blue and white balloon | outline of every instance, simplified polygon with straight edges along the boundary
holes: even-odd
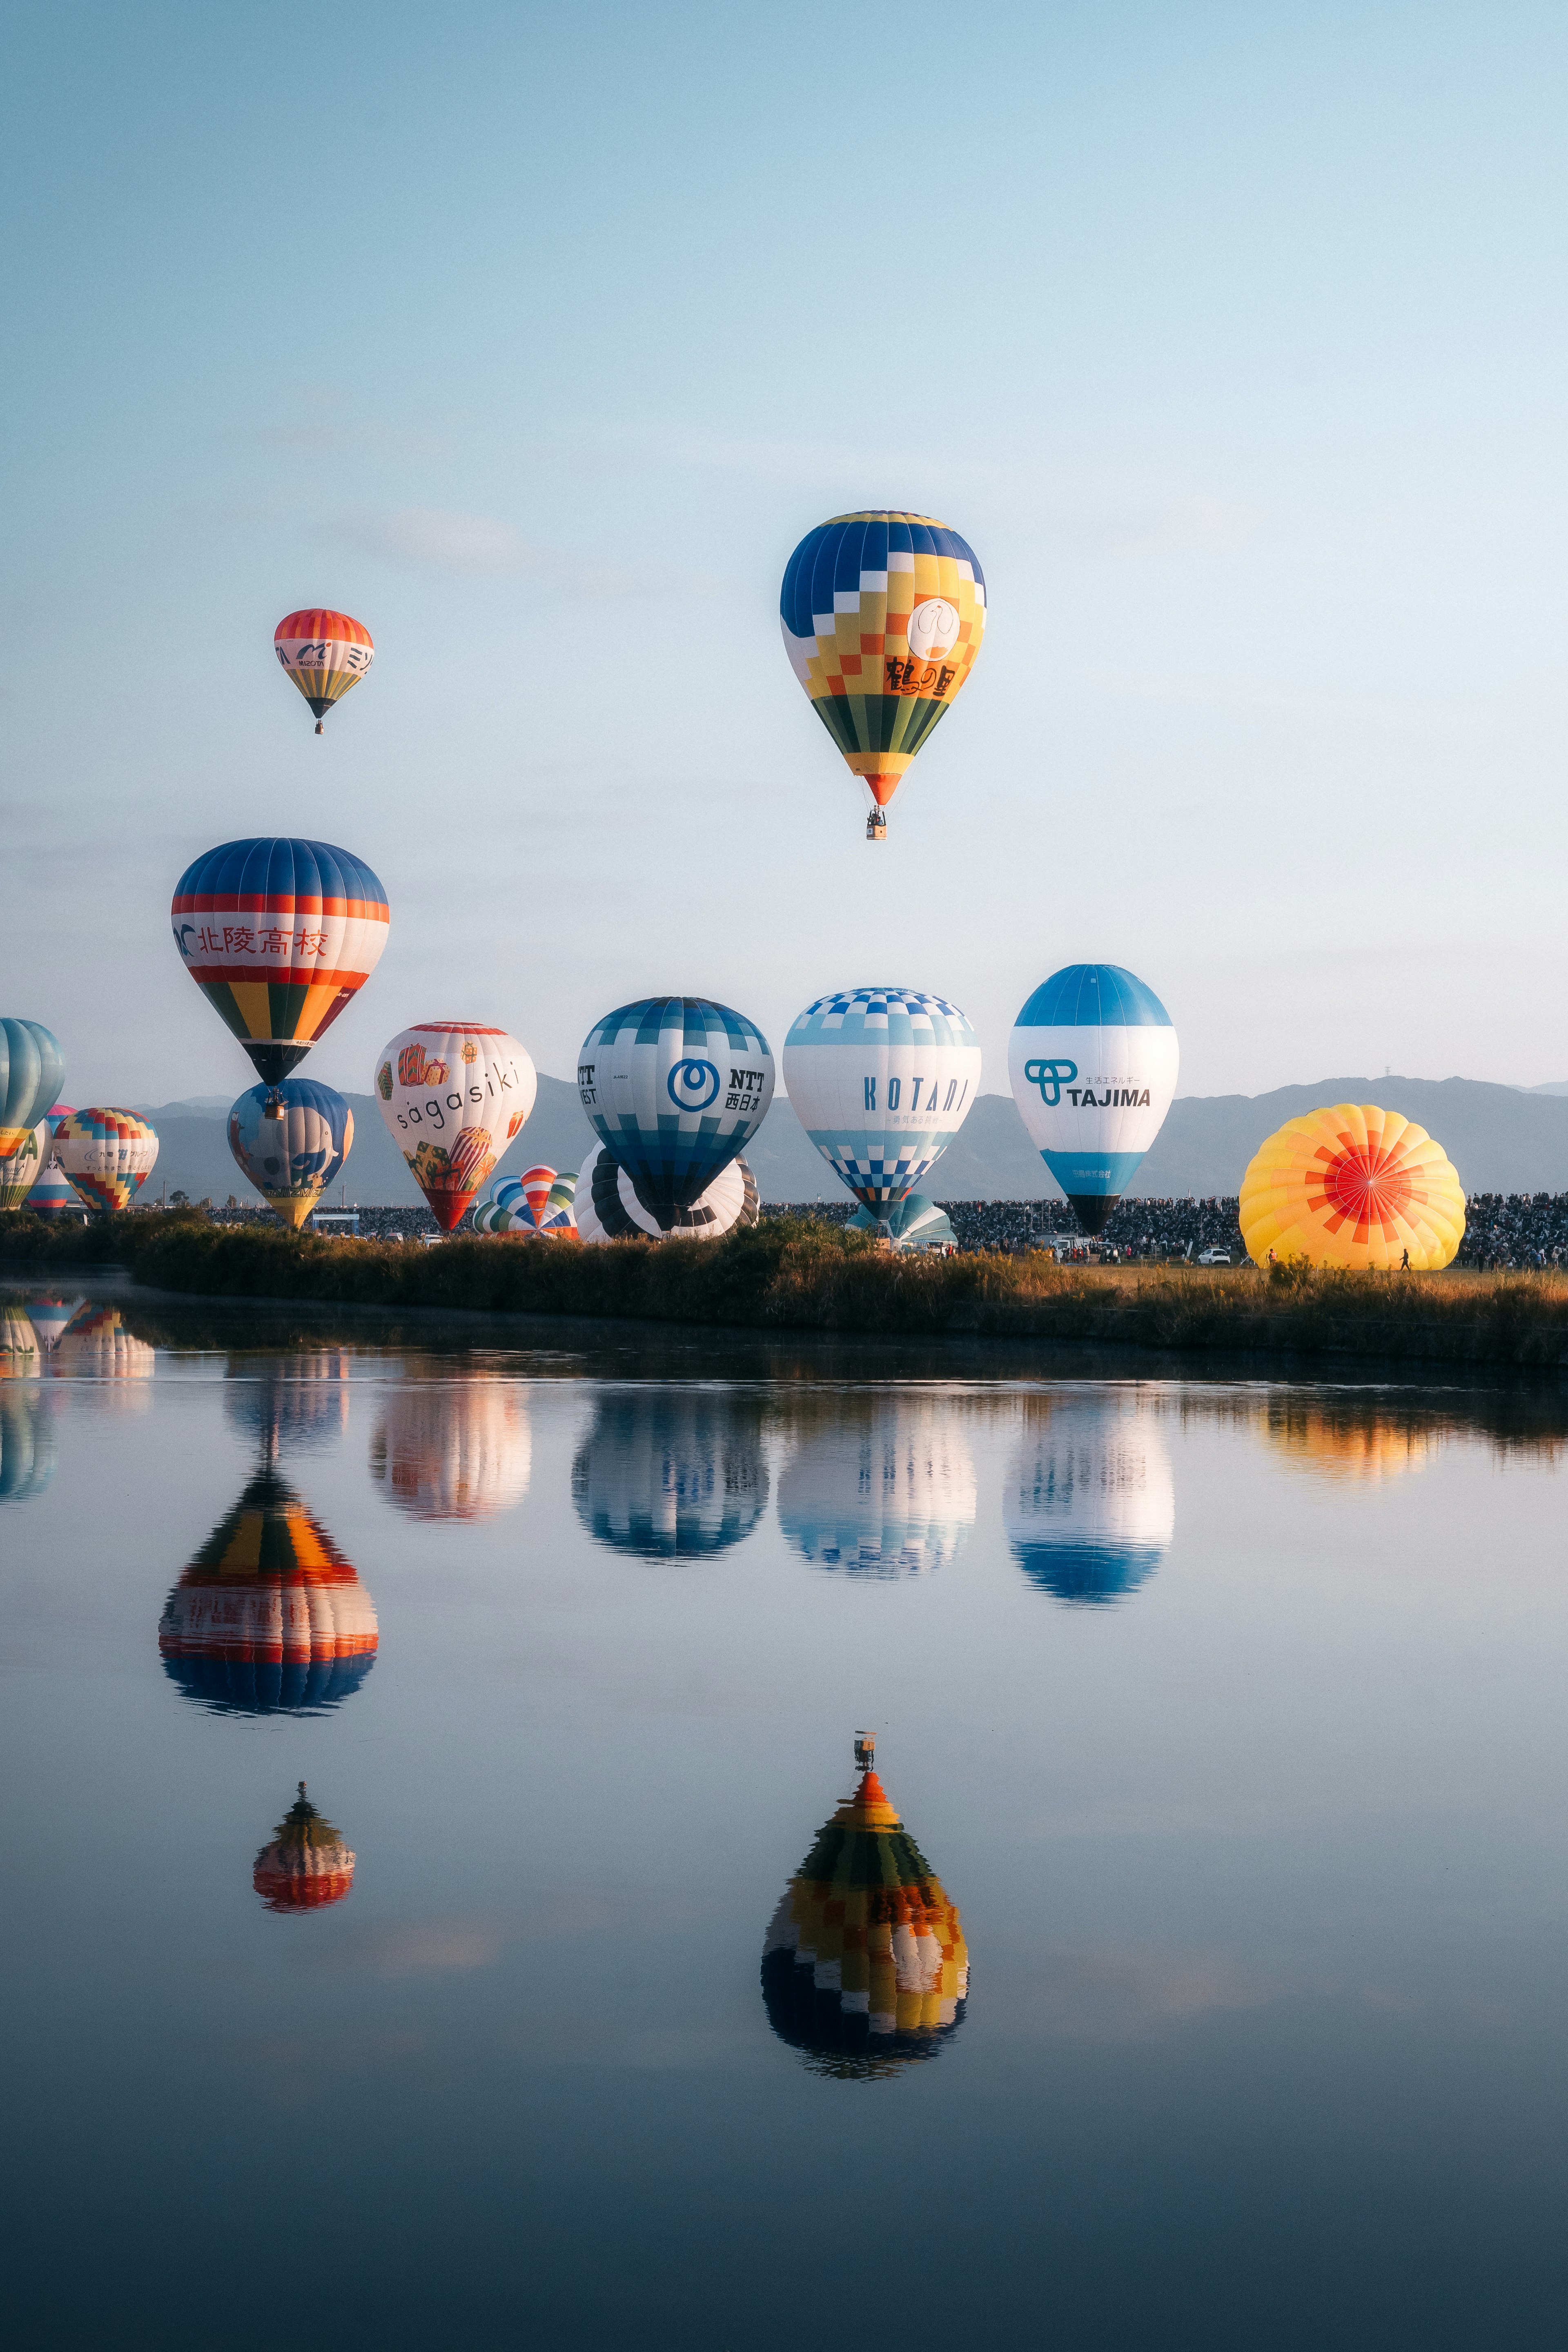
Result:
[[[809,1138],[856,1197],[880,1218],[915,1187],[954,1138],[978,1091],[982,1064],[980,1045],[963,1013],[943,998],[894,987],[861,987],[820,997],[799,1015],[784,1039],[784,1066],[787,1094]]]
[[[1111,964],[1079,964],[1063,968],[1042,983],[1026,1002],[1011,1034],[1009,1079],[1026,1129],[1088,1234],[1099,1234],[1160,1130],[1173,1097],[1179,1066],[1178,1039],[1166,1009],[1150,988],[1129,971]]]
[[[0,1017],[0,1157],[9,1157],[20,1150],[25,1139],[58,1097],[66,1063],[58,1041],[43,1024],[26,1018]]]
[[[729,1008],[700,998],[670,996],[646,999],[614,1011],[593,1027],[579,1055],[578,1082],[582,1106],[604,1145],[629,1178],[637,1200],[665,1233],[677,1226],[759,1128],[773,1097],[774,1061],[766,1039],[753,1023]]]
[[[1156,1419],[1147,1407],[1124,1400],[1082,1402],[1071,1400],[1051,1405],[1047,1418],[1025,1439],[1011,1466],[1004,1498],[1004,1522],[1015,1557],[1033,1582],[1066,1604],[1086,1606],[1114,1604],[1146,1580],[1163,1560],[1174,1538],[1175,1498],[1170,1454]]]
[[[237,1165],[283,1222],[298,1229],[341,1171],[353,1140],[353,1118],[348,1103],[333,1089],[315,1080],[292,1076],[275,1087],[258,1086],[237,1098],[228,1113],[228,1139]],[[265,1116],[267,1106],[281,1099],[282,1118]]]

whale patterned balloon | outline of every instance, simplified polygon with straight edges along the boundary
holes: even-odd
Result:
[[[341,1171],[353,1140],[353,1115],[343,1096],[316,1080],[293,1076],[274,1091],[259,1085],[240,1097],[231,1108],[226,1127],[231,1153],[244,1175],[284,1223],[298,1231]],[[282,1108],[282,1118],[266,1117],[269,1097],[275,1095]]]

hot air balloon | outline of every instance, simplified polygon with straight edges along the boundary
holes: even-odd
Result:
[[[982,1063],[978,1040],[962,1011],[943,999],[904,989],[866,986],[820,997],[797,1017],[785,1038],[783,1066],[789,1099],[812,1141],[858,1200],[880,1219],[916,1185],[952,1139],[978,1092]]]
[[[532,1110],[537,1092],[536,1070],[525,1048],[505,1030],[476,1023],[433,1020],[400,1032],[377,1056],[374,1085],[385,1123],[444,1232],[453,1231]]]
[[[891,1207],[884,1220],[864,1206],[858,1208],[847,1222],[849,1230],[878,1234],[894,1251],[920,1253],[931,1248],[946,1250],[956,1246],[956,1237],[950,1218],[938,1203],[921,1193],[907,1194]]]
[[[1427,1131],[1401,1115],[1374,1107],[1342,1104],[1292,1119],[1266,1140],[1249,1164],[1241,1186],[1239,1217],[1244,1241],[1253,1260],[1265,1264],[1271,1253],[1282,1260],[1359,1269],[1401,1268],[1406,1252],[1411,1271],[1447,1267],[1457,1253],[1465,1231],[1465,1198],[1457,1171]]]
[[[925,516],[877,509],[837,517],[806,534],[784,570],[780,621],[790,664],[846,761],[871,795],[866,837],[884,838],[887,805],[910,762],[963,687],[980,648],[987,614],[984,577],[972,548],[951,528]]]
[[[978,1499],[977,1475],[961,1410],[950,1400],[895,1391],[858,1395],[852,1391],[800,1408],[795,1446],[778,1483],[778,1515],[781,1529],[793,1549],[815,1567],[886,1579],[932,1571],[958,1559],[975,1525]]]
[[[528,1492],[531,1463],[531,1441],[525,1391],[519,1385],[487,1379],[444,1380],[426,1387],[405,1381],[390,1391],[371,1443],[370,1469],[389,1500],[404,1515],[420,1521],[481,1521],[515,1507]]]
[[[659,1560],[710,1557],[734,1547],[754,1529],[766,1506],[770,1482],[761,1438],[760,1408],[748,1402],[655,1388],[605,1396],[596,1407],[594,1423],[573,1465],[572,1492],[578,1517],[593,1538],[610,1549]]]
[[[0,1503],[21,1503],[41,1494],[51,1483],[58,1460],[52,1419],[38,1390],[27,1383],[0,1388]]]
[[[1146,1580],[1164,1558],[1173,1538],[1175,1510],[1171,1459],[1157,1421],[1147,1407],[1122,1398],[1108,1402],[1052,1402],[1047,1417],[1026,1433],[1008,1475],[1003,1518],[1015,1556],[1031,1581],[1068,1605],[1102,1605],[1116,1602]]]
[[[760,1202],[754,1177],[743,1156],[731,1160],[666,1234],[637,1196],[631,1178],[606,1147],[595,1157],[574,1202],[574,1228],[584,1244],[634,1237],[653,1239],[712,1240],[755,1223],[760,1216]]]
[[[268,837],[230,842],[205,853],[182,875],[171,907],[174,941],[188,971],[249,1055],[263,1083],[275,1090],[351,1001],[375,967],[388,937],[389,909],[381,882],[363,862],[342,849],[304,838]]]
[[[1025,1127],[1087,1234],[1098,1234],[1157,1136],[1173,1097],[1179,1061],[1177,1036],[1163,1006],[1147,985],[1119,965],[1092,964],[1064,967],[1041,984],[1024,1004],[1011,1034],[1009,1077]]]
[[[541,1223],[541,1230],[549,1231],[563,1227],[568,1230],[575,1230],[575,1194],[578,1178],[577,1171],[563,1171],[557,1173],[550,1189]]]
[[[0,1302],[0,1381],[36,1377],[42,1371],[42,1360],[37,1335],[29,1317],[18,1304]]]
[[[699,997],[651,997],[617,1009],[595,1024],[580,1051],[578,1073],[579,1097],[595,1132],[630,1179],[637,1199],[666,1234],[682,1226],[700,1196],[759,1128],[772,1100],[774,1075],[772,1052],[757,1026],[729,1008]]]
[[[258,1475],[183,1574],[166,1602],[159,1630],[159,1647],[167,1675],[192,1698],[215,1714],[324,1713],[358,1689],[374,1663],[379,1635],[374,1604],[353,1568],[286,1483],[268,1470]]]
[[[129,1411],[143,1411],[153,1401],[149,1384],[155,1373],[156,1352],[153,1347],[131,1330],[120,1307],[88,1305],[72,1318],[52,1350],[50,1370],[58,1376],[85,1378],[111,1383],[107,1395],[118,1407]]]
[[[859,1778],[854,1795],[841,1802],[785,1891],[765,1936],[761,1985],[770,2025],[782,2041],[802,2052],[812,2073],[844,2078],[874,2078],[897,2073],[905,2063],[935,2057],[965,2015],[970,1960],[958,1911],[892,1808],[874,1767],[874,1743],[862,1735],[855,1742]]]
[[[256,1855],[252,1885],[269,1911],[296,1915],[340,1902],[351,1890],[356,1859],[335,1828],[308,1801],[305,1782],[300,1780],[295,1803],[275,1831],[272,1842]]]
[[[0,1160],[16,1154],[58,1093],[64,1072],[64,1057],[55,1035],[39,1023],[27,1019],[0,1017]]]
[[[25,1133],[20,1143],[11,1152],[0,1158],[0,1211],[20,1209],[26,1202],[54,1147],[47,1122],[41,1119],[34,1128]]]
[[[85,1213],[81,1197],[68,1181],[56,1158],[51,1156],[27,1196],[26,1205],[29,1214],[79,1223],[84,1222]]]
[[[283,1222],[298,1231],[341,1170],[353,1141],[353,1117],[346,1100],[333,1089],[312,1079],[294,1077],[272,1090],[260,1085],[241,1096],[229,1109],[227,1132],[231,1152],[245,1176]],[[269,1108],[275,1100],[282,1102],[282,1118],[277,1118]]]
[[[104,1212],[123,1211],[141,1189],[157,1159],[160,1140],[151,1123],[131,1109],[110,1107],[92,1107],[73,1112],[60,1121],[56,1132],[56,1153],[70,1182],[89,1205]]]
[[[323,733],[322,722],[328,710],[346,695],[373,665],[374,645],[364,625],[346,614],[325,608],[305,608],[287,615],[277,626],[274,642],[277,657],[316,716],[316,735]]]

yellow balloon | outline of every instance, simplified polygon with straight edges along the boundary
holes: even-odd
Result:
[[[1400,1269],[1407,1253],[1410,1270],[1437,1270],[1451,1263],[1465,1231],[1465,1200],[1458,1176],[1440,1147],[1424,1129],[1400,1114],[1374,1107],[1342,1104],[1290,1120],[1264,1143],[1249,1165],[1240,1189],[1239,1221],[1248,1255],[1261,1265],[1270,1258],[1360,1269]]]

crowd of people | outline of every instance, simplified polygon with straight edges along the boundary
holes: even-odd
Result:
[[[1554,1195],[1542,1192],[1532,1195],[1473,1194],[1468,1198],[1466,1233],[1455,1264],[1485,1269],[1546,1269],[1568,1263],[1568,1194]]]

